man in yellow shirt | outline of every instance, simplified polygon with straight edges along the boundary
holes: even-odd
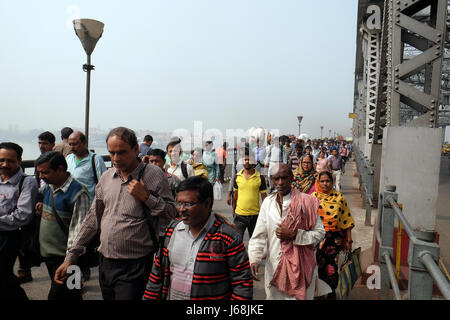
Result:
[[[248,229],[249,237],[250,239],[256,224],[260,208],[260,193],[261,195],[261,202],[264,200],[267,194],[267,189],[264,177],[255,169],[255,163],[253,155],[249,151],[246,147],[244,158],[244,169],[237,173],[233,182],[234,186],[234,194],[233,211],[234,223],[243,240],[245,230]]]

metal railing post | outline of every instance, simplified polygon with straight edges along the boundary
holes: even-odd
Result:
[[[369,163],[368,162],[367,178],[367,182],[366,203],[366,208],[365,225],[367,226],[371,226],[371,215],[373,203],[373,191],[374,177],[374,173],[373,164]]]
[[[377,222],[381,224],[380,236],[381,238],[379,250],[379,256],[381,276],[381,294],[386,297],[391,283],[388,269],[392,267],[386,264],[390,264],[393,259],[393,242],[394,222],[395,214],[393,208],[389,203],[389,199],[397,200],[398,196],[396,192],[396,186],[386,186],[383,193],[381,207],[382,205],[382,212],[380,220]]]
[[[440,270],[438,266],[436,265],[436,261],[432,255],[428,252],[423,252],[419,257],[430,273],[431,275],[434,279],[438,287],[445,299],[450,300],[450,285],[447,279]]]
[[[415,232],[415,237],[410,237],[411,241],[410,242],[408,259],[408,263],[410,266],[408,288],[408,299],[413,300],[432,300],[433,282],[433,278],[422,261],[424,254],[430,255],[435,261],[439,261],[439,246],[434,241],[436,233],[434,232]]]

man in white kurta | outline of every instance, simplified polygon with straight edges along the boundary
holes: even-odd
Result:
[[[263,201],[253,235],[249,242],[248,251],[250,263],[254,274],[255,280],[257,280],[257,270],[262,261],[265,254],[265,248],[267,245],[267,255],[265,265],[265,286],[266,298],[269,300],[295,300],[295,298],[287,295],[274,286],[270,284],[281,257],[281,242],[279,237],[289,231],[283,230],[279,226],[286,215],[291,201],[291,194],[292,172],[287,165],[281,165],[273,168],[271,176],[273,185],[277,188],[277,192],[275,192],[269,196]],[[315,246],[325,237],[325,231],[321,219],[317,219],[316,225],[309,231],[298,229],[296,233],[291,236],[294,245],[301,246],[311,245]],[[328,286],[318,278],[318,269],[316,265],[313,274],[311,284],[306,290],[306,299],[311,300],[316,296],[324,295],[329,292]],[[282,206],[279,204],[282,200]]]

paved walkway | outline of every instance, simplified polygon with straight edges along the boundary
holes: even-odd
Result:
[[[355,162],[349,162],[346,166],[346,172],[342,177],[342,191],[350,207],[350,209],[355,220],[355,227],[352,233],[354,248],[361,247],[364,252],[369,252],[372,245],[373,231],[373,227],[368,227],[364,225],[365,217],[365,211],[358,187],[358,178],[355,176],[356,172]],[[46,268],[44,264],[39,267],[32,268],[33,281],[22,285],[31,300],[46,300],[50,286],[50,279]],[[102,300],[102,298],[98,282],[98,272],[96,267],[91,270],[91,279],[85,285],[83,291],[83,298],[86,300]],[[213,210],[222,215],[231,222],[232,218],[231,207],[226,204],[226,195],[224,194],[223,200],[214,202]],[[254,281],[254,299],[259,300],[265,300],[265,295],[263,281],[258,282]],[[376,217],[376,210],[372,210],[372,222],[374,222]],[[247,247],[248,242],[248,234],[246,233],[244,238],[244,242]],[[264,267],[260,266],[260,272],[264,273]],[[227,185],[224,185],[224,189],[227,190]],[[264,279],[264,275],[261,275],[261,279]],[[350,296],[350,299],[358,298]],[[17,265],[15,271],[17,270]]]

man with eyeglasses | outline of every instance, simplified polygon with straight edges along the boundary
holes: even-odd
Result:
[[[177,198],[176,207],[181,220],[173,220],[168,226],[164,235],[164,242],[157,255],[150,275],[144,295],[144,300],[227,300],[231,299],[245,300],[252,299],[253,293],[253,283],[247,254],[241,238],[237,231],[222,217],[212,212],[213,202],[213,188],[207,179],[196,175],[181,182],[177,189]]]
[[[157,233],[162,224],[176,216],[173,196],[170,191],[167,179],[162,170],[154,165],[146,165],[138,160],[139,148],[136,135],[133,130],[123,127],[119,127],[111,130],[107,137],[106,141],[111,160],[114,167],[105,172],[101,177],[95,189],[95,198],[72,245],[68,250],[65,260],[58,269],[55,276],[55,282],[62,284],[67,277],[67,270],[70,265],[76,264],[84,250],[96,234],[100,230],[99,263],[99,278],[102,295],[104,300],[141,300],[143,295],[153,260],[155,250]],[[150,210],[152,229],[148,222],[145,207]]]

